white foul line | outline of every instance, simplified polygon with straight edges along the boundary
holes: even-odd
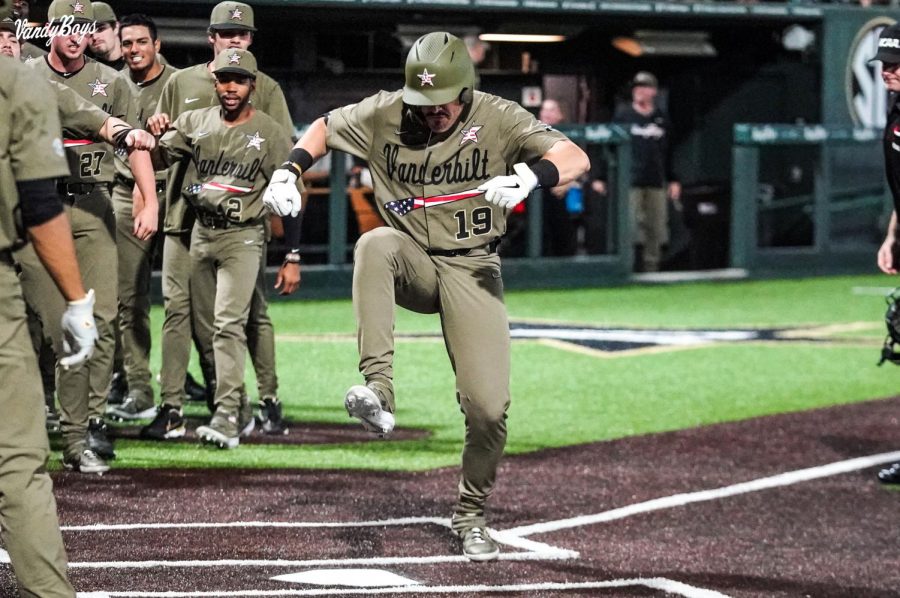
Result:
[[[351,522],[282,522],[260,521],[238,522],[197,522],[161,523],[103,524],[96,524],[77,526],[61,526],[61,531],[107,531],[149,529],[196,529],[219,528],[329,528],[419,525],[430,523],[450,528],[450,519],[438,517],[409,517],[405,518]]]
[[[383,588],[267,590],[228,591],[202,592],[107,592],[79,593],[78,598],[196,598],[219,597],[310,596],[367,595],[388,594],[471,594],[487,592],[495,593],[567,591],[572,590],[607,589],[641,586],[656,590],[660,590],[687,598],[728,598],[728,596],[714,591],[698,588],[665,578],[649,578],[645,579],[627,579],[593,582],[569,583],[555,583],[551,582],[528,584],[449,586],[402,586]]]
[[[881,464],[900,461],[900,450],[831,463],[826,465],[803,469],[714,489],[678,494],[638,503],[596,514],[535,524],[508,529],[505,533],[520,536],[551,532],[563,529],[612,521],[639,514],[722,498],[789,485],[850,472]]]
[[[10,558],[8,552],[6,551],[2,548],[0,548],[0,563],[11,563]]]

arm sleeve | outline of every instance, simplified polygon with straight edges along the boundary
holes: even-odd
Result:
[[[9,138],[9,153],[11,166],[17,182],[67,176],[69,172],[62,141],[60,137],[61,130],[58,109],[55,95],[47,82],[38,76],[17,77],[14,97],[9,105],[10,121],[13,125]]]
[[[284,230],[284,235],[283,244],[289,251],[299,247],[301,236],[301,229],[303,212],[302,212],[296,216],[283,216],[282,219]]]
[[[55,180],[48,178],[17,182],[16,186],[19,198],[22,222],[26,228],[40,225],[50,220],[63,212],[63,206],[56,189]]]
[[[364,159],[368,159],[372,144],[378,116],[377,109],[380,93],[365,99],[358,103],[345,106],[330,112],[327,119],[327,130],[326,137],[328,148],[334,150],[339,150]]]

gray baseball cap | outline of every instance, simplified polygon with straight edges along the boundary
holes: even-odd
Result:
[[[885,63],[893,64],[900,63],[900,24],[896,23],[895,24],[885,27],[880,34],[878,44],[878,51],[871,61],[881,61]]]
[[[658,87],[658,80],[653,74],[646,71],[640,71],[634,75],[631,84],[632,87],[636,87],[640,86],[656,88]]]
[[[226,73],[232,73],[251,77],[255,79],[258,71],[257,62],[253,54],[249,50],[232,49],[220,51],[214,62],[213,74]]]
[[[254,15],[252,7],[242,2],[226,1],[218,3],[213,9],[211,15],[209,29],[214,30],[247,30],[253,32],[257,31],[254,25]]]
[[[47,18],[48,21],[59,20],[65,17],[73,17],[76,23],[94,22],[94,17],[93,6],[90,0],[53,0],[48,9]]]
[[[105,2],[93,2],[94,20],[100,23],[113,22],[117,21],[117,18],[112,6]]]

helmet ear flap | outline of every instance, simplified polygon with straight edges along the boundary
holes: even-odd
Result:
[[[459,101],[464,104],[470,104],[473,100],[473,89],[467,87],[462,90],[459,97]]]

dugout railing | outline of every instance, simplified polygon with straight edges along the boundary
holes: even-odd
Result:
[[[734,128],[730,239],[730,263],[732,267],[746,269],[753,275],[794,273],[799,274],[818,274],[874,268],[876,251],[883,237],[891,206],[884,175],[880,131],[873,129],[814,125],[738,124]]]

